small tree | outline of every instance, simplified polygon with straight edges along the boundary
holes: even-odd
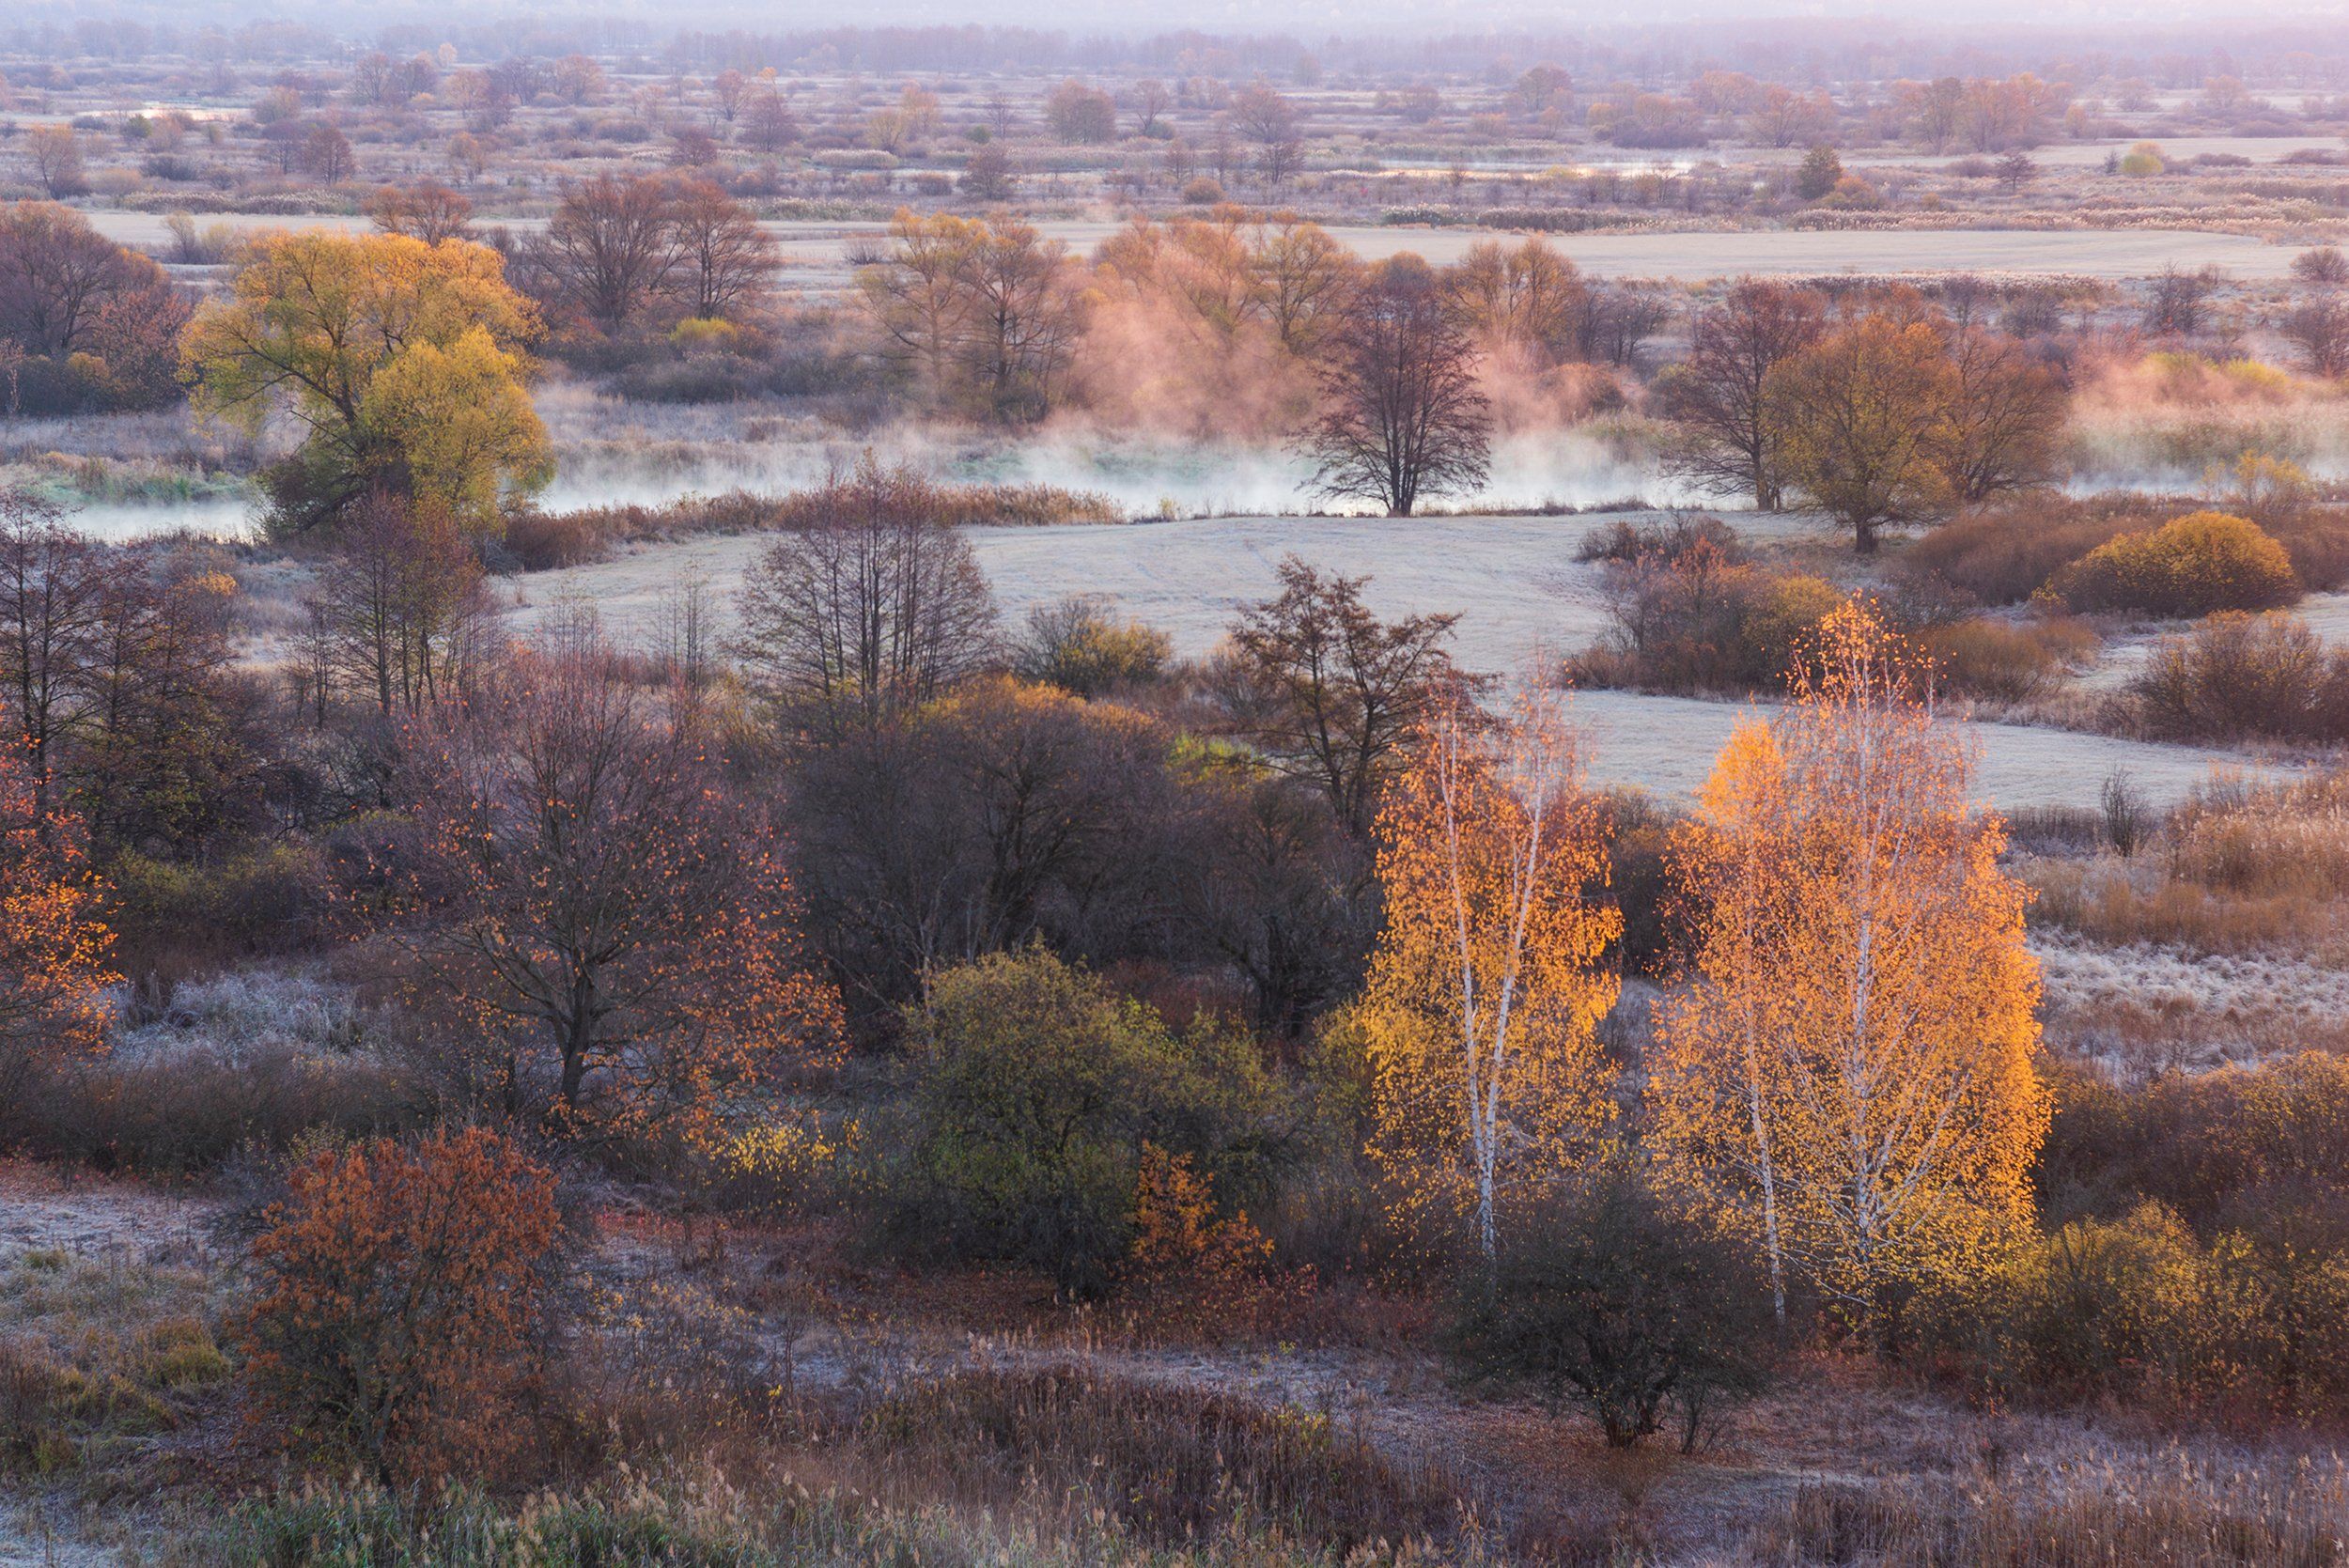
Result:
[[[671,210],[674,242],[678,253],[677,293],[688,314],[696,318],[725,318],[739,319],[756,314],[770,291],[776,262],[776,244],[748,208],[708,180],[681,180],[673,191]]]
[[[1117,111],[1115,101],[1108,93],[1072,79],[1062,82],[1048,97],[1046,111],[1055,135],[1065,144],[1096,145],[1114,140]]]
[[[837,995],[804,962],[796,898],[776,835],[748,802],[721,793],[701,737],[686,722],[662,722],[615,675],[601,649],[589,645],[521,660],[510,687],[464,709],[437,713],[416,731],[399,793],[424,835],[424,853],[403,887],[415,918],[407,939],[431,969],[434,1000],[459,1014],[482,1047],[486,1094],[509,1116],[537,1109],[555,1132],[613,1137],[708,1135],[736,1098],[790,1066],[828,1057],[839,1032]]]
[[[1304,138],[1302,116],[1294,102],[1261,79],[1249,85],[1232,97],[1229,112],[1230,122],[1239,134],[1257,147],[1257,164],[1268,183],[1279,186],[1296,173],[1301,159]]]
[[[311,603],[321,633],[327,682],[355,691],[384,713],[418,713],[444,700],[465,697],[491,654],[493,609],[484,589],[478,557],[454,518],[443,508],[408,504],[385,493],[363,501],[335,534],[336,552],[322,565]]]
[[[2329,290],[2295,306],[2281,322],[2282,334],[2300,349],[2312,372],[2331,380],[2349,374],[2349,301]]]
[[[976,201],[994,203],[1008,201],[1017,190],[1018,180],[1009,155],[1002,147],[991,142],[973,149],[969,158],[958,185],[962,194]]]
[[[474,238],[472,227],[473,204],[465,195],[436,180],[421,179],[408,185],[386,185],[379,189],[366,204],[370,220],[380,232],[412,236],[428,244]]]
[[[1782,505],[1788,478],[1782,429],[1769,415],[1766,389],[1768,376],[1780,364],[1810,347],[1824,331],[1824,303],[1815,292],[1778,283],[1745,280],[1735,286],[1719,306],[1699,312],[1692,326],[1689,356],[1658,378],[1657,390],[1676,435],[1667,461],[1713,494],[1749,494],[1761,511],[1776,511]]]
[[[1553,1408],[1579,1407],[1597,1420],[1610,1448],[1629,1448],[1677,1413],[1683,1452],[1692,1452],[1725,1407],[1759,1392],[1766,1381],[1767,1298],[1749,1252],[1736,1239],[1659,1198],[1634,1168],[1615,1161],[1583,1179],[1561,1182],[1551,1193],[1512,1206],[1493,1267],[1473,1272],[1461,1290],[1451,1333],[1452,1354],[1473,1382],[1501,1390],[1524,1389]]]
[[[2294,276],[2304,283],[2323,287],[2336,287],[2349,283],[2349,258],[2336,246],[2326,245],[2311,248],[2295,256],[2291,266]]]
[[[1872,554],[1884,523],[1921,516],[1948,502],[1951,480],[1938,459],[1948,443],[1959,395],[1959,376],[1934,324],[1874,314],[1827,335],[1770,370],[1765,384],[1766,413],[1794,486],[1852,531],[1859,551]]]
[[[39,805],[20,742],[13,737],[0,741],[0,1097],[13,1103],[29,1072],[102,1051],[110,1008],[105,992],[122,979],[112,968],[113,934],[100,914],[106,887],[88,868],[80,820],[59,807]]]
[[[386,1138],[313,1155],[291,1172],[288,1195],[252,1247],[259,1291],[246,1320],[247,1372],[258,1403],[307,1460],[326,1465],[355,1460],[384,1486],[422,1488],[445,1480],[478,1480],[530,1440],[529,1409],[551,1351],[563,1230],[552,1175],[513,1142],[481,1128],[437,1132],[411,1148]]]
[[[606,334],[624,331],[669,287],[674,273],[686,261],[673,226],[672,188],[666,180],[649,176],[617,176],[606,174],[569,186],[532,253],[551,282],[556,302]]]
[[[1446,648],[1458,616],[1447,614],[1417,615],[1382,623],[1361,599],[1366,579],[1322,573],[1292,554],[1277,567],[1280,594],[1245,609],[1231,629],[1229,654],[1220,667],[1222,705],[1231,726],[1262,751],[1273,767],[1321,790],[1336,818],[1356,835],[1367,837],[1382,793],[1412,735],[1442,707],[1462,701],[1466,687]]]
[[[1812,147],[1798,165],[1795,182],[1797,194],[1805,201],[1818,201],[1832,194],[1843,177],[1843,168],[1839,156],[1833,147],[1823,144]]]
[[[1319,378],[1326,411],[1296,438],[1297,448],[1316,465],[1310,485],[1326,495],[1373,500],[1393,517],[1408,517],[1423,495],[1475,491],[1488,476],[1491,421],[1488,400],[1478,385],[1473,347],[1457,323],[1436,274],[1416,257],[1405,255],[1379,267],[1352,297],[1330,345],[1330,358]]]
[[[26,134],[25,147],[36,179],[50,200],[61,200],[85,194],[89,188],[79,141],[73,130],[68,126],[36,127]]]
[[[740,630],[734,646],[756,690],[770,700],[787,727],[829,738],[877,726],[939,697],[991,662],[997,649],[993,598],[968,540],[941,518],[935,487],[908,468],[885,469],[868,452],[850,474],[833,474],[812,499],[807,521],[780,534],[747,574],[738,603]]]

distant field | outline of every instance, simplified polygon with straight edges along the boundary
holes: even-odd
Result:
[[[1556,236],[1552,241],[1588,272],[1606,277],[1669,277],[1693,281],[1733,275],[1970,271],[2077,275],[2114,279],[2149,275],[2173,265],[2186,270],[2213,265],[2245,280],[2285,278],[2295,250],[2247,236],[2184,230],[2034,230],[1955,229],[1843,233],[1782,230]],[[765,225],[779,238],[791,284],[819,290],[846,286],[846,247],[854,237],[879,232],[879,224],[788,222]],[[1364,258],[1377,259],[1410,250],[1438,264],[1450,264],[1479,241],[1510,237],[1469,228],[1336,226],[1330,232]],[[160,248],[169,238],[162,214],[99,210],[88,215],[100,231],[122,242]],[[233,214],[198,220],[251,230],[297,227],[365,228],[365,220],[343,215],[272,216]],[[1107,220],[1046,222],[1041,228],[1086,253],[1122,226]],[[537,227],[537,220],[516,220],[507,227]]]
[[[1239,518],[1117,525],[973,530],[972,540],[1008,621],[1016,625],[1029,605],[1073,593],[1102,594],[1127,613],[1167,631],[1183,656],[1205,654],[1221,637],[1238,605],[1269,593],[1278,561],[1292,551],[1319,567],[1373,578],[1365,597],[1381,615],[1459,612],[1457,652],[1470,666],[1504,673],[1522,667],[1537,651],[1561,652],[1589,643],[1606,629],[1595,567],[1573,561],[1575,544],[1607,517],[1382,520]],[[2108,774],[2123,768],[2151,799],[2173,801],[2220,766],[2241,766],[2241,758],[2187,747],[2140,743],[2052,729],[1986,723],[1970,726],[1983,746],[1979,791],[2000,806],[2093,805]],[[1739,705],[1595,691],[1576,697],[1576,712],[1592,737],[1594,777],[1680,798],[1694,794],[1741,711]],[[609,629],[625,638],[655,625],[663,598],[687,572],[704,573],[712,587],[729,593],[764,541],[753,536],[700,539],[643,550],[614,561],[521,579],[515,629],[527,630],[549,609],[583,600],[598,608]],[[1768,526],[1793,531],[1804,524],[1775,519]]]

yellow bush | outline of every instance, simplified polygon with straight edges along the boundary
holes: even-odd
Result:
[[[2230,610],[2265,610],[2293,603],[2301,591],[2288,554],[2280,544],[2248,519],[2205,510],[2178,518],[2150,532],[2121,535],[2057,573],[2048,585],[2053,596],[2076,610],[2125,610],[2184,618]]]
[[[734,323],[722,318],[694,317],[679,320],[670,333],[671,341],[677,347],[689,350],[701,349],[718,351],[732,351],[740,343],[741,332]]]
[[[1753,673],[1762,679],[1782,679],[1793,664],[1797,650],[1829,614],[1848,602],[1843,591],[1817,577],[1794,575],[1770,580],[1755,596],[1742,622],[1741,634]]]

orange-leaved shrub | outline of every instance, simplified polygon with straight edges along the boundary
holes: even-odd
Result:
[[[2207,510],[2178,518],[2152,531],[2117,536],[2055,574],[2048,583],[2049,592],[2077,611],[2135,611],[2168,616],[2196,616],[2227,610],[2254,611],[2285,606],[2299,598],[2299,583],[2285,548],[2248,519]]]
[[[291,1171],[288,1197],[272,1208],[251,1251],[260,1285],[245,1322],[245,1349],[255,1410],[305,1463],[363,1466],[382,1485],[405,1488],[496,1474],[527,1442],[553,1324],[553,1299],[565,1234],[552,1174],[514,1141],[484,1128],[440,1131],[411,1145],[382,1139],[317,1152]]]

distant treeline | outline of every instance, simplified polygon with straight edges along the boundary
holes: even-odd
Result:
[[[1082,72],[1126,68],[1162,73],[1291,74],[1311,62],[1340,72],[1407,71],[1414,78],[1554,61],[1588,83],[1665,85],[1730,67],[1773,81],[1828,83],[2030,71],[2052,80],[2140,79],[2155,89],[2194,89],[2212,77],[2237,76],[2257,87],[2339,88],[2349,85],[2349,26],[2313,19],[2252,29],[2198,22],[2126,34],[2058,25],[1960,33],[1917,25],[1830,30],[1797,21],[1683,22],[1413,36],[1408,12],[1361,18],[1348,34],[1307,40],[1289,35],[1145,28],[1143,15],[1119,31],[1114,9],[1097,13],[1103,29],[1086,33],[988,24],[809,28],[782,31],[678,29],[640,18],[521,11],[486,18],[436,5],[351,8],[320,25],[261,15],[233,1],[211,7],[117,6],[109,14],[66,20],[35,8],[0,32],[0,56],[50,61],[170,56],[243,62],[330,58],[363,41],[399,54],[452,43],[469,61],[583,54],[644,70],[808,67],[876,72],[1008,70]],[[679,7],[692,20],[716,21],[727,8],[716,4]]]

